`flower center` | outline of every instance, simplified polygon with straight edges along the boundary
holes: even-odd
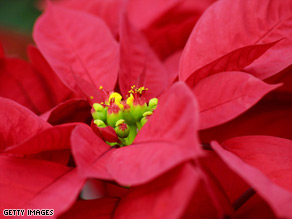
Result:
[[[121,147],[132,144],[137,134],[145,124],[153,113],[157,106],[158,102],[158,98],[152,98],[148,103],[144,96],[145,92],[149,89],[142,87],[136,88],[134,84],[128,93],[126,100],[122,100],[121,94],[114,92],[106,92],[101,85],[100,89],[104,96],[104,102],[96,103],[93,104],[91,112],[92,113],[93,121],[91,125],[95,133],[105,140],[106,143],[112,146],[116,146],[117,145]]]

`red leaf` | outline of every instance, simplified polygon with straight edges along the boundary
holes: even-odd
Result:
[[[47,83],[41,74],[35,71],[30,64],[22,60],[14,58],[6,58],[1,60],[0,67],[0,95],[7,98],[12,99],[28,108],[37,114],[41,114],[49,109],[55,105],[54,101],[52,98],[51,90],[47,87]]]
[[[283,100],[288,102],[286,103],[290,103],[292,101],[290,101],[292,97],[292,63],[291,65],[282,71],[272,77],[269,78],[265,80],[265,82],[270,83],[283,83],[283,86],[282,86],[277,89],[271,94],[270,95],[272,100]]]
[[[138,185],[149,181],[185,161],[195,157],[200,153],[200,149],[196,134],[198,123],[197,104],[193,94],[189,90],[184,83],[177,83],[171,87],[169,91],[164,94],[159,100],[158,106],[154,113],[146,124],[138,134],[132,145],[114,150],[109,161],[107,167],[108,171],[114,178],[118,182],[123,185]]]
[[[115,142],[121,143],[120,142],[120,141],[117,134],[116,133],[113,127],[109,126],[105,127],[98,127],[92,120],[91,125],[91,127],[95,134],[96,134],[102,139],[105,141],[114,143]]]
[[[90,111],[91,107],[86,100],[80,99],[71,99],[58,105],[49,112],[47,120],[50,124],[55,125],[63,124],[65,123],[80,122],[87,123],[89,124],[91,122],[92,118]]]
[[[84,126],[77,126],[73,132],[71,137],[72,153],[78,169],[81,176],[87,178],[89,177],[110,180],[112,179],[106,168],[107,163],[111,153],[115,149],[105,143],[101,138],[94,134],[92,130],[88,127]]]
[[[35,160],[28,160],[17,158],[8,157],[2,155],[0,158],[1,169],[0,174],[1,189],[0,206],[1,209],[8,208],[50,209],[54,209],[55,216],[69,207],[78,194],[83,182],[78,176],[75,171],[65,166],[45,161]]]
[[[289,0],[277,1],[279,0],[263,0],[251,2],[243,0],[236,1],[230,0],[218,1],[209,7],[197,23],[193,31],[185,48],[181,61],[180,72],[180,76],[182,80],[186,79],[191,73],[210,63],[228,53],[239,48],[251,45],[269,43],[283,38],[283,40],[276,45],[252,64],[245,70],[262,79],[266,78],[282,70],[291,64],[292,54],[290,51],[292,50],[291,25],[291,20],[292,2]]]
[[[173,4],[168,6],[169,5],[164,2],[156,8],[163,7],[167,7],[157,15],[153,10],[153,5],[159,3],[159,1],[151,1],[147,1],[151,12],[152,12],[150,17],[152,22],[143,28],[143,32],[147,37],[148,41],[151,46],[159,56],[163,60],[175,52],[183,49],[194,26],[197,21],[203,12],[209,5],[216,0],[203,0],[199,1],[187,0],[182,1],[177,1]],[[135,24],[139,22],[139,18],[145,16],[145,13],[140,13],[139,17],[135,17]],[[141,7],[142,10],[146,10],[145,9]],[[153,4],[149,4],[149,2]]]
[[[72,89],[76,91],[77,85],[73,73],[78,74],[81,78],[98,87],[101,85],[107,90],[112,90],[116,82],[119,65],[118,46],[104,23],[98,18],[82,12],[71,10],[49,4],[44,14],[40,17],[36,23],[33,35],[37,45],[46,59],[64,83]],[[54,47],[51,46],[53,43]]]
[[[82,177],[81,179],[76,169],[71,169],[57,178],[50,184],[45,186],[41,191],[36,193],[34,197],[27,202],[24,206],[24,208],[35,209],[54,209],[54,215],[57,216],[61,214],[67,210],[74,202],[78,196],[83,185],[85,181]]]
[[[17,145],[7,148],[4,152],[19,154],[29,155],[30,154],[35,154],[46,151],[62,150],[66,149],[70,149],[70,138],[72,130],[76,127],[76,124],[64,124],[66,125],[55,126],[47,129],[33,136],[29,139]]]
[[[164,64],[169,76],[169,86],[175,82],[178,78],[179,66],[179,61],[181,57],[182,53],[182,51],[179,51],[175,53],[167,58],[164,62]]]
[[[266,94],[280,85],[269,85],[256,78],[251,75],[240,72],[223,72],[211,76],[200,81],[193,89],[194,94],[197,96],[200,106],[200,116],[201,118],[200,129],[204,129],[221,124],[234,118],[244,112],[262,98]]]
[[[291,115],[292,107],[290,101],[286,103],[280,102],[274,100],[270,102],[266,102],[265,100],[262,100],[248,111],[236,118],[228,122],[218,126],[208,129],[202,130],[200,133],[200,138],[202,142],[210,142],[211,140],[215,140],[219,142],[235,137],[239,136],[252,135],[268,135],[275,136],[283,138],[292,138],[290,128],[292,125],[292,113]]]
[[[63,219],[70,218],[68,219],[75,218],[90,219],[94,218],[103,219],[109,219],[113,216],[115,208],[118,203],[118,199],[114,198],[100,198],[102,199],[90,200],[77,200],[71,208],[66,212],[59,217],[58,218]]]
[[[140,0],[129,0],[128,3],[127,11],[129,16],[129,20],[132,22],[134,26],[141,30],[145,28],[151,24],[156,18],[160,16],[167,11],[171,9],[179,4],[179,1],[177,0],[163,1],[165,0],[150,0],[146,1]]]
[[[71,8],[76,10],[80,10],[94,15],[100,17],[108,26],[111,30],[114,37],[117,37],[119,32],[120,18],[121,14],[125,8],[126,4],[126,0],[109,0],[103,1],[89,0],[81,2],[82,1],[76,0],[59,0],[55,3],[57,4],[64,7]]]
[[[240,203],[245,205],[238,205],[239,201],[246,192],[251,190],[249,185],[228,166],[214,151],[206,151],[206,156],[199,159],[200,167],[203,172],[208,178],[207,184],[209,189],[219,189],[219,195],[217,192],[215,198],[220,202],[219,204],[224,207],[224,203],[226,207],[224,196],[231,201],[232,206],[236,207],[235,211],[231,212],[227,208],[224,212],[226,216],[231,216],[231,218],[252,218],[257,216],[255,215],[262,215],[266,218],[275,218],[275,217],[272,211],[265,201],[256,194],[254,194],[248,199]],[[221,218],[222,214],[217,216],[217,218]],[[220,196],[220,192],[224,197]],[[201,198],[197,201],[200,202]]]
[[[243,47],[235,50],[225,55],[206,65],[192,73],[186,80],[186,83],[191,87],[195,86],[200,80],[209,76],[220,72],[229,71],[240,71],[250,64],[278,42],[278,41],[272,43],[255,45]]]
[[[270,136],[244,136],[230,139],[222,143],[222,146],[227,150],[231,152],[239,157],[248,164],[257,168],[265,174],[272,181],[277,184],[283,187],[292,192],[292,158],[292,141],[287,139],[278,138]]]
[[[208,169],[199,162],[195,162],[197,163],[199,167],[197,171],[200,176],[204,181],[204,184],[203,184],[205,188],[209,194],[210,198],[209,198],[213,205],[217,212],[217,217],[220,218],[224,217],[226,215],[230,215],[234,214],[234,210],[230,201],[220,182],[219,182],[217,178],[212,175]],[[199,198],[195,198],[197,199],[193,201],[199,202],[203,202],[204,199]],[[204,207],[206,212],[210,211],[209,210],[209,207],[205,205]],[[190,209],[191,207],[192,209],[194,205],[198,205],[198,203],[191,203]],[[198,197],[202,197],[202,195],[198,195]],[[199,160],[203,160],[201,159],[199,158]],[[208,154],[207,152],[206,155]]]
[[[27,50],[29,58],[33,67],[37,70],[39,76],[42,80],[44,83],[44,87],[51,98],[54,106],[70,97],[73,97],[73,93],[63,84],[49,65],[40,52],[37,48],[31,45],[30,45]]]
[[[224,150],[217,142],[212,142],[212,148],[219,156],[229,167],[232,170],[246,181],[271,207],[275,213],[277,217],[283,218],[287,218],[291,217],[292,213],[291,205],[292,203],[292,194],[286,190],[273,183],[257,169],[247,164],[230,152]]]
[[[120,37],[120,53],[121,57],[119,77],[119,83],[121,91],[125,98],[132,85],[139,86],[138,82],[141,75],[145,72],[145,80],[146,81],[142,80],[142,85],[149,89],[145,94],[147,100],[148,99],[159,96],[166,88],[168,81],[168,76],[166,71],[164,67],[157,57],[151,49],[143,35],[137,30],[128,22],[126,16],[122,21]]]
[[[191,200],[194,190],[198,187],[199,179],[194,170],[190,164],[186,164],[179,167],[149,183],[141,186],[130,188],[129,192],[120,202],[114,215],[119,218],[144,218],[146,214],[148,218],[180,218],[184,211],[188,203]]]
[[[36,134],[50,127],[52,127],[43,120],[38,117],[26,108],[8,99],[0,97],[0,107],[1,105],[0,118],[1,121],[0,126],[0,144],[1,146],[0,151],[1,151],[10,146],[21,143],[30,138]]]

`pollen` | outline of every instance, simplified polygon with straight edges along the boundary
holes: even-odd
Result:
[[[120,109],[123,109],[123,105],[121,103],[122,97],[119,93],[115,92],[114,92],[110,94],[109,98],[108,102],[109,100],[109,103],[113,102],[117,105],[118,105]]]
[[[127,92],[130,94],[138,94],[142,95],[143,93],[143,92],[148,90],[149,89],[144,87],[144,86],[137,88],[136,87],[134,84],[132,87],[131,85],[131,89]]]
[[[126,102],[130,107],[133,103],[133,99],[134,99],[132,92],[128,98],[127,98]]]

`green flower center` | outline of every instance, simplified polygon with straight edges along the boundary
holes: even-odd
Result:
[[[112,146],[116,146],[117,145],[121,147],[132,144],[137,134],[146,123],[151,115],[152,115],[157,106],[158,102],[158,98],[152,98],[148,103],[145,98],[144,94],[148,89],[144,87],[136,88],[134,84],[128,94],[126,100],[123,100],[121,94],[114,92],[110,92],[104,91],[101,86],[100,89],[104,95],[104,102],[94,103],[92,107],[92,111],[93,122],[97,127],[101,129],[106,128],[110,131],[113,130],[117,136],[117,140],[113,142],[105,139],[106,143]]]

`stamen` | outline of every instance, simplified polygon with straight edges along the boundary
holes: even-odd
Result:
[[[93,104],[92,113],[94,120],[93,124],[100,128],[111,128],[108,130],[114,130],[114,131],[118,138],[116,142],[112,142],[112,140],[107,140],[107,136],[102,135],[105,141],[110,145],[118,145],[121,147],[132,144],[136,136],[138,131],[142,128],[149,118],[153,113],[158,103],[158,98],[152,98],[148,104],[143,94],[149,89],[143,86],[138,88],[134,85],[132,85],[126,100],[122,100],[122,95],[116,92],[109,92],[104,90],[102,86],[99,87],[104,97],[104,102],[96,103]]]

